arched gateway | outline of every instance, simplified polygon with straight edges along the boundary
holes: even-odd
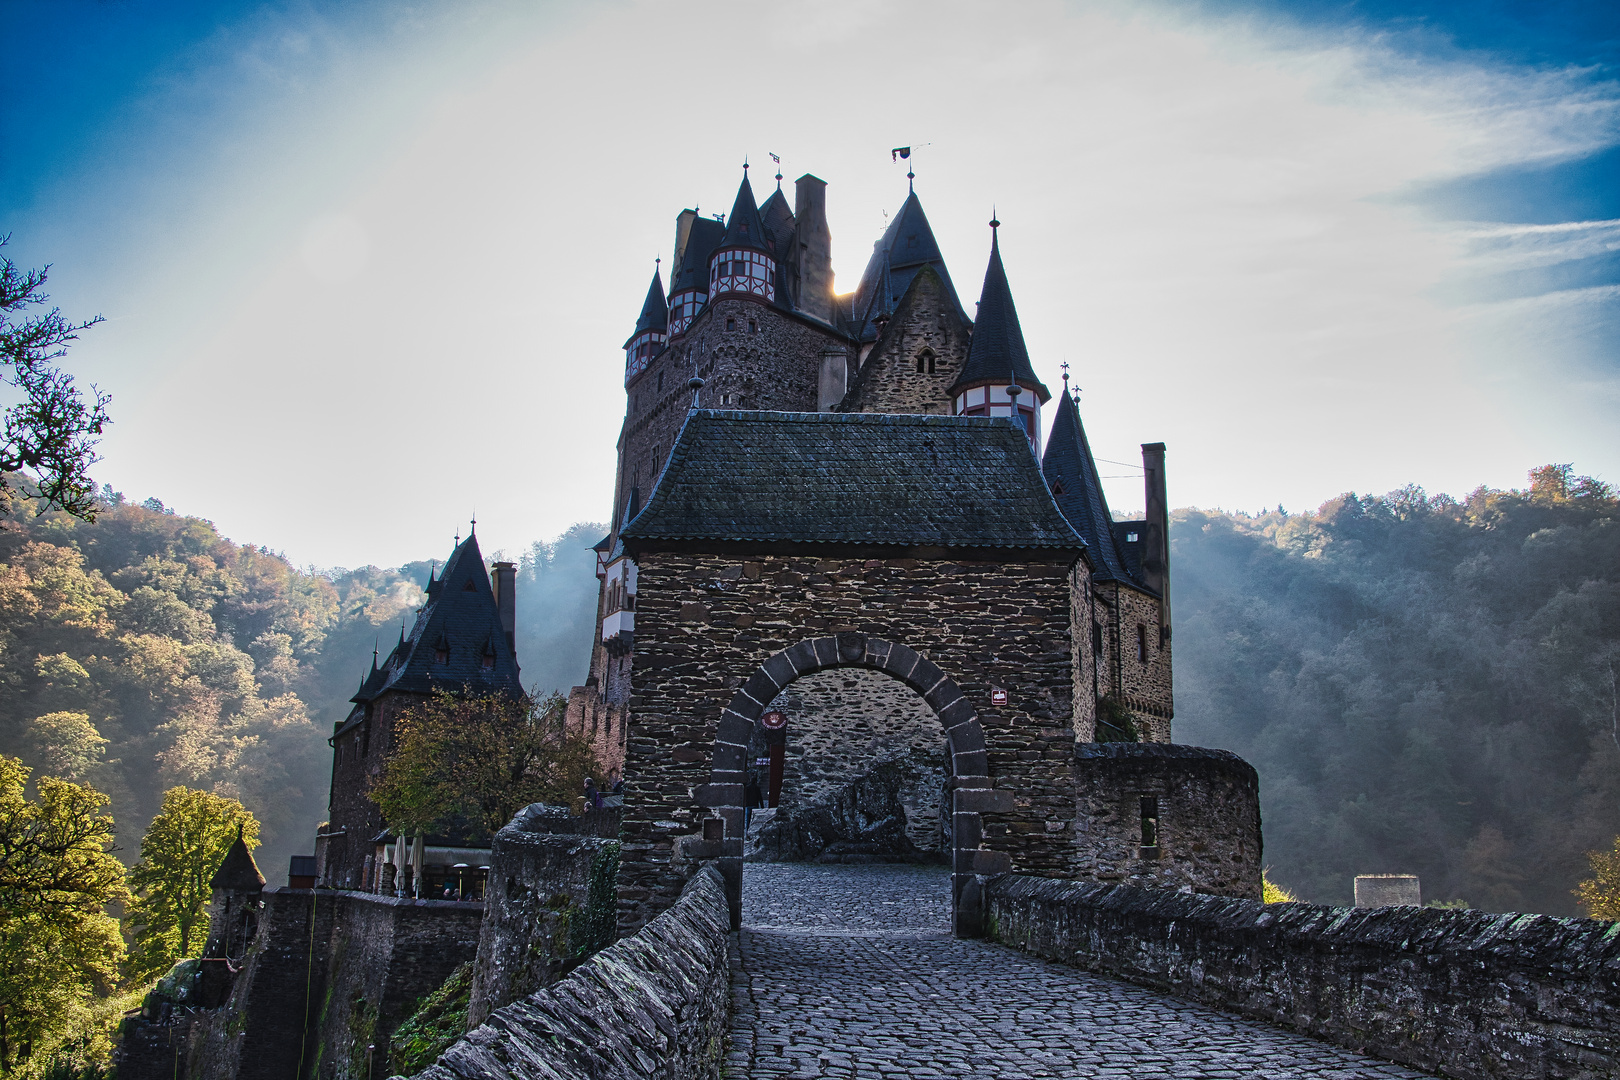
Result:
[[[647,503],[605,554],[603,574],[626,585],[625,609],[612,623],[621,647],[604,672],[604,698],[622,702],[625,794],[620,929],[634,930],[669,905],[703,862],[717,860],[729,885],[733,920],[739,919],[744,830],[744,769],[748,744],[763,711],[778,693],[802,676],[841,665],[880,671],[910,686],[938,716],[948,737],[953,887],[958,934],[978,931],[973,875],[1013,870],[1060,876],[1075,869],[1074,747],[1076,718],[1075,670],[1090,663],[1088,635],[1071,633],[1077,596],[1090,587],[1084,545],[1052,502],[1025,432],[1002,418],[925,415],[691,411]]]
[[[1005,869],[1005,860],[982,848],[984,811],[1014,809],[1014,794],[990,785],[984,733],[973,705],[947,673],[910,647],[861,633],[847,632],[804,640],[778,652],[757,669],[731,699],[717,725],[709,782],[699,792],[699,802],[712,809],[724,824],[718,859],[727,887],[733,925],[739,925],[744,823],[744,764],[750,738],[767,705],[798,678],[831,668],[856,667],[885,672],[918,693],[939,718],[948,742],[947,765],[950,777],[951,850],[953,927],[960,937],[978,933],[975,899],[971,883],[975,873]]]

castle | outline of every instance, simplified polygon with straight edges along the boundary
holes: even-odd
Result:
[[[730,214],[720,221],[687,209],[677,215],[668,297],[657,271],[624,349],[627,408],[619,441],[611,532],[597,546],[601,594],[589,678],[570,695],[570,721],[592,737],[611,774],[621,773],[627,740],[626,709],[633,687],[630,647],[635,630],[636,566],[623,552],[620,530],[640,513],[692,408],[760,411],[1014,417],[1038,448],[1044,414],[1056,413],[1040,468],[1058,508],[1084,542],[1092,566],[1085,599],[1094,661],[1076,680],[1090,688],[1091,701],[1076,718],[1078,736],[1169,742],[1173,715],[1164,445],[1144,444],[1146,520],[1113,521],[1073,395],[1060,394],[1056,402],[1031,365],[992,220],[989,260],[974,318],[966,314],[916,191],[912,190],[875,247],[856,290],[834,293],[825,182],[808,174],[796,180],[792,208],[780,185],[758,206],[745,168]],[[1096,702],[1103,702],[1102,727],[1094,730]]]

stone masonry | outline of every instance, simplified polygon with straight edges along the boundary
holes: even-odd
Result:
[[[847,634],[849,666],[882,668],[886,658],[867,653],[867,640],[912,645],[950,678],[983,728],[984,750],[956,748],[955,774],[988,777],[982,820],[964,821],[954,829],[957,849],[982,849],[959,873],[1013,869],[1063,875],[1073,870],[1072,677],[1069,561],[983,561],[900,558],[879,559],[647,552],[638,556],[642,586],[634,654],[638,674],[627,762],[621,928],[632,930],[672,902],[700,858],[723,853],[707,847],[698,789],[724,768],[738,769],[760,711],[800,674],[783,659],[765,675],[766,662],[794,646],[832,634]],[[760,697],[736,735],[723,736],[720,716],[740,691],[758,684]],[[725,823],[725,855],[741,859],[741,809]],[[1006,706],[991,705],[992,686],[1008,691]],[[738,746],[717,758],[717,737]]]

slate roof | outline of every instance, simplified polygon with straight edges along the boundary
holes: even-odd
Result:
[[[1043,480],[1026,435],[1007,418],[923,415],[694,410],[688,417],[645,509],[620,531],[627,548],[656,546],[656,541],[704,540],[915,546],[1032,548],[1080,551],[1085,544],[1059,512]]]
[[[720,246],[731,248],[751,248],[768,253],[764,227],[747,174],[746,169],[731,211],[726,220],[724,237]]]
[[[709,284],[709,259],[725,235],[725,226],[713,219],[699,217],[692,222],[686,245],[680,254],[679,262],[672,272],[669,294],[689,290],[707,293]]]
[[[669,311],[659,273],[655,270],[644,304],[634,330],[627,341],[625,347],[638,335],[650,329],[662,333],[667,332]]]
[[[779,186],[758,210],[763,223],[769,234],[776,242],[778,253],[785,253],[796,224],[792,209]]]
[[[973,329],[968,357],[958,378],[949,392],[953,394],[968,386],[1015,378],[1019,385],[1034,389],[1044,403],[1050,399],[1050,393],[1033,371],[1000,255],[997,231],[993,230],[992,248]]]
[[[210,889],[252,892],[259,892],[266,882],[245,843],[242,828],[239,824],[238,835],[210,882]]]
[[[426,599],[407,638],[402,629],[400,640],[380,667],[373,659],[373,668],[352,700],[358,705],[333,738],[364,718],[364,705],[387,691],[427,694],[439,689],[478,693],[521,692],[519,669],[511,647],[507,643],[487,571],[475,535],[460,542],[436,579],[430,575]],[[487,669],[482,665],[486,654],[494,656],[493,667]],[[441,663],[435,657],[441,648],[447,652],[447,660]]]
[[[862,341],[874,340],[878,334],[874,321],[879,314],[892,314],[922,267],[931,265],[944,281],[946,290],[963,322],[968,321],[925,213],[916,194],[912,192],[875,246],[852,300],[851,333]]]
[[[1092,555],[1094,577],[1099,580],[1133,580],[1125,552],[1113,522],[1075,400],[1066,392],[1061,395],[1042,461],[1042,472],[1060,510],[1072,526],[1085,540]]]

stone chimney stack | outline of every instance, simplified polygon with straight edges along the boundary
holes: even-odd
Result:
[[[795,210],[799,290],[798,305],[803,312],[830,324],[833,316],[834,281],[832,268],[830,230],[826,216],[825,195],[826,182],[807,173],[795,182]]]
[[[1145,523],[1142,540],[1142,564],[1146,583],[1162,596],[1161,626],[1167,636],[1170,625],[1170,583],[1167,498],[1164,468],[1166,447],[1162,442],[1141,445],[1144,473],[1145,499]]]
[[[493,566],[492,584],[502,627],[507,644],[515,656],[515,564],[511,562],[495,562]]]

